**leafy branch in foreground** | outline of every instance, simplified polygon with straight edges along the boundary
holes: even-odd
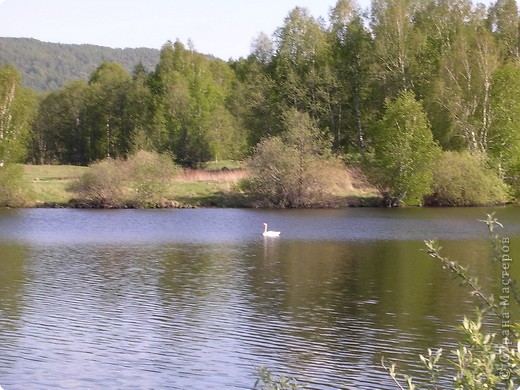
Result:
[[[401,390],[405,390],[406,388],[401,385],[398,379],[397,374],[396,367],[395,363],[390,363],[390,367],[387,367],[386,362],[384,357],[382,357],[381,364],[384,369],[388,372],[393,381]],[[412,383],[414,379],[410,376],[406,375],[404,377],[407,383],[407,389],[411,390],[415,390],[416,388],[414,384]]]
[[[484,305],[483,309],[477,308],[475,321],[464,317],[462,325],[458,327],[464,334],[463,342],[452,353],[455,359],[447,359],[448,363],[454,367],[456,372],[452,378],[455,389],[492,389],[498,386],[510,390],[516,389],[520,381],[520,323],[513,323],[510,311],[511,296],[520,307],[519,295],[516,288],[516,282],[511,279],[509,273],[511,258],[509,254],[509,238],[500,238],[495,232],[495,227],[504,227],[492,214],[487,214],[487,218],[481,221],[487,225],[493,250],[493,261],[499,262],[502,278],[500,302],[496,303],[493,294],[487,294],[479,284],[477,278],[468,274],[467,269],[458,263],[441,254],[441,248],[435,241],[429,240],[425,241],[428,254],[442,263],[443,267],[452,273],[466,285],[471,288],[471,295],[479,298],[480,302]],[[441,348],[434,352],[428,348],[428,356],[420,355],[421,360],[425,368],[430,374],[430,383],[435,389],[439,389],[439,375],[443,370],[440,364],[443,357],[443,352]],[[404,375],[407,388],[400,384],[395,364],[386,365],[383,357],[382,365],[399,388],[413,390],[417,388],[411,376]],[[499,333],[484,333],[482,329],[484,316],[487,311],[493,312],[498,321],[495,325],[500,329]]]
[[[502,273],[502,287],[506,290],[508,295],[510,293],[520,307],[520,295],[517,286],[517,282],[509,277],[509,264],[512,260],[509,254],[509,239],[505,237],[501,239],[499,235],[494,233],[495,226],[504,227],[494,216],[494,213],[488,214],[486,220],[479,220],[487,225],[493,250],[493,261],[501,263]]]
[[[287,377],[283,374],[277,377],[266,367],[258,367],[258,373],[259,379],[257,380],[253,389],[268,390],[296,390],[301,389],[296,379]]]
[[[434,240],[426,240],[425,244],[427,248],[427,253],[433,258],[438,260],[443,264],[443,268],[448,270],[461,280],[461,284],[470,286],[472,290],[471,295],[475,296],[481,299],[490,309],[495,310],[498,308],[494,301],[494,297],[491,295],[486,295],[479,283],[476,277],[468,275],[467,269],[457,262],[451,260],[447,257],[442,256],[440,253],[442,247],[438,246]]]

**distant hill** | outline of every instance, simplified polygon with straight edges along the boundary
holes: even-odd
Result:
[[[21,72],[24,86],[40,92],[45,92],[57,90],[67,82],[78,80],[87,80],[93,71],[104,61],[118,62],[131,73],[137,63],[142,63],[145,68],[150,71],[154,70],[159,61],[160,51],[156,49],[143,48],[131,49],[116,49],[93,45],[86,45],[50,43],[28,38],[0,38],[0,63],[11,63]]]

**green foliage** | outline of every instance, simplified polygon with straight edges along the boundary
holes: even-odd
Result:
[[[50,92],[60,89],[69,82],[81,80],[86,82],[90,74],[105,61],[120,63],[128,72],[132,71],[136,65],[141,64],[148,70],[154,69],[159,60],[159,50],[155,49],[142,48],[132,49],[134,48],[116,49],[93,45],[82,45],[41,42],[35,39],[21,38],[11,38],[1,37],[0,42],[0,62],[12,63],[21,72],[24,86],[40,92]]]
[[[119,64],[104,62],[92,74],[89,81],[89,88],[81,114],[84,131],[89,135],[86,143],[87,161],[95,161],[107,157],[124,157],[130,152],[128,143],[132,141],[130,135],[124,132],[123,120],[125,112],[127,90],[131,82],[130,74]]]
[[[411,71],[414,60],[414,53],[420,46],[416,39],[421,35],[413,32],[413,22],[414,2],[401,0],[392,0],[388,1],[373,1],[371,27],[376,37],[374,48],[379,60],[374,64],[375,72],[383,81],[385,90],[388,90],[386,98],[394,98],[398,93],[411,87],[412,78]]]
[[[313,17],[305,7],[295,7],[284,20],[284,24],[275,32],[276,48],[276,54],[273,59],[270,74],[274,82],[272,90],[267,92],[274,96],[279,110],[272,113],[278,116],[279,120],[283,121],[283,112],[289,109],[295,109],[309,114],[324,133],[328,133],[334,137],[338,148],[347,142],[343,133],[345,126],[339,117],[345,104],[341,94],[345,92],[341,88],[336,71],[343,68],[334,69],[331,44],[328,33],[322,21]]]
[[[240,81],[235,88],[231,101],[231,110],[238,120],[241,125],[246,129],[247,141],[250,146],[256,145],[264,138],[278,134],[281,130],[280,115],[280,106],[273,93],[274,89],[275,81],[272,75],[265,70],[265,65],[261,63],[254,57],[248,60],[233,64],[237,76]]]
[[[516,61],[519,59],[519,43],[520,33],[518,29],[519,21],[519,11],[517,3],[515,0],[498,0],[490,5],[488,17],[488,26],[493,32],[502,55],[505,61],[511,60]]]
[[[334,140],[334,149],[339,150],[343,148],[352,153],[365,153],[367,145],[367,128],[372,122],[374,107],[371,101],[374,97],[374,86],[371,80],[373,76],[371,69],[373,58],[373,41],[370,33],[366,27],[360,10],[352,0],[339,0],[331,11],[331,26],[330,30],[332,67],[335,79],[333,87],[337,88],[329,99],[329,104],[332,104],[332,118],[329,124]],[[355,133],[351,129],[356,129]]]
[[[295,7],[284,20],[284,24],[275,32],[277,43],[277,54],[274,60],[274,67],[273,74],[276,81],[275,88],[276,93],[285,108],[292,108],[308,112],[311,117],[317,118],[320,111],[327,109],[322,98],[321,89],[332,84],[328,77],[330,73],[327,64],[329,46],[323,26],[309,13],[308,9],[301,7]]]
[[[268,369],[264,367],[260,367],[258,370],[258,374],[259,378],[252,389],[267,390],[295,390],[302,389],[295,378],[289,378],[283,375],[276,376]]]
[[[475,8],[468,2],[448,2],[429,7],[427,13],[433,12],[434,20],[428,20],[428,16],[424,16],[425,24],[432,24],[435,30],[431,31],[437,42],[436,54],[438,62],[433,70],[436,76],[429,79],[429,88],[423,92],[428,96],[425,100],[429,102],[429,111],[437,133],[442,136],[445,145],[451,148],[463,147],[473,151],[485,152],[489,145],[488,135],[491,128],[490,116],[491,112],[490,104],[491,76],[499,64],[499,51],[490,31],[484,27],[485,22],[483,9]]]
[[[85,164],[107,157],[125,157],[140,149],[160,150],[165,135],[161,128],[160,112],[154,103],[154,99],[147,75],[141,66],[137,68],[133,77],[117,63],[104,63],[91,75],[89,83],[77,82],[68,84],[61,89],[46,96],[42,101],[32,129],[32,151],[29,157],[35,163]]]
[[[302,207],[321,206],[333,203],[334,197],[330,190],[336,186],[342,177],[340,172],[344,168],[341,163],[330,154],[330,149],[319,133],[315,124],[308,115],[292,109],[285,114],[286,131],[283,136],[273,137],[264,140],[258,144],[249,163],[251,177],[245,185],[246,190],[253,196],[255,205],[263,207]]]
[[[433,176],[432,191],[432,195],[428,197],[427,204],[445,206],[471,206],[497,204],[502,204],[507,202],[509,198],[508,193],[508,187],[497,174],[486,166],[486,159],[485,155],[477,154],[473,154],[467,151],[462,152],[444,152],[436,163]]]
[[[122,131],[124,135],[124,150],[128,155],[140,150],[160,151],[164,149],[163,144],[166,137],[166,132],[163,126],[163,119],[161,110],[155,101],[155,97],[148,73],[141,65],[134,69],[132,80],[129,84],[125,94],[125,101],[123,111],[122,124]]]
[[[459,328],[464,332],[464,339],[467,345],[461,345],[454,353],[457,359],[455,364],[457,369],[457,374],[454,381],[457,388],[471,389],[494,388],[502,381],[496,369],[499,356],[496,349],[495,334],[482,334],[482,323],[483,319],[481,313],[477,312],[476,319],[473,321],[465,317],[462,324]]]
[[[82,127],[83,121],[82,112],[88,92],[88,86],[86,82],[78,81],[67,84],[63,88],[44,97],[40,103],[32,128],[31,138],[32,146],[28,158],[35,164],[53,164],[66,163],[79,165],[87,163],[86,148],[86,134]]]
[[[380,190],[389,206],[398,206],[402,201],[412,204],[421,203],[424,196],[429,193],[433,177],[434,164],[440,152],[438,146],[433,140],[432,134],[425,114],[420,103],[416,101],[411,92],[402,92],[395,100],[387,102],[387,107],[384,115],[378,124],[377,136],[373,143],[374,154],[372,159],[369,163],[369,172],[373,182]]]
[[[27,205],[30,199],[29,188],[28,183],[24,180],[23,166],[16,164],[8,164],[0,167],[0,207],[21,207]]]
[[[227,107],[227,95],[234,76],[233,72],[228,72],[225,65],[213,63],[205,56],[185,48],[181,42],[177,41],[173,45],[170,41],[162,49],[160,62],[153,77],[158,93],[158,101],[163,110],[163,119],[166,129],[168,139],[162,149],[173,153],[181,164],[192,167],[212,159],[224,159],[235,158],[242,155],[245,142],[245,137],[238,125],[236,119],[232,116]]]
[[[84,202],[95,207],[154,207],[161,203],[166,195],[172,179],[179,171],[177,167],[172,161],[171,156],[142,151],[140,151],[126,159],[119,159],[107,158],[92,165],[89,171],[82,175],[70,188],[77,194],[78,202]]]
[[[516,64],[510,63],[503,66],[496,71],[493,76],[493,86],[491,95],[492,117],[493,126],[490,132],[490,143],[489,152],[496,162],[505,180],[512,185],[517,193],[520,193],[520,129],[518,125],[520,122],[520,67]]]
[[[26,139],[29,132],[31,121],[35,113],[37,101],[35,96],[32,92],[21,87],[20,76],[18,72],[14,67],[9,65],[3,66],[0,63],[0,163],[8,163],[19,162],[26,152]]]

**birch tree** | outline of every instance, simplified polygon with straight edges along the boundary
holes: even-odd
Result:
[[[89,90],[82,114],[82,120],[87,136],[88,161],[94,161],[108,157],[125,157],[129,151],[126,145],[127,134],[123,133],[123,120],[127,91],[130,85],[131,76],[120,64],[104,62],[92,74],[89,81]]]
[[[512,61],[519,65],[520,59],[520,29],[519,9],[515,0],[498,0],[489,7],[488,24],[499,45],[502,57],[506,61]]]
[[[185,47],[180,41],[169,43],[164,46],[161,52],[161,59],[154,75],[157,89],[159,93],[158,99],[163,108],[164,121],[168,134],[168,143],[164,149],[172,152],[181,164],[192,166],[214,159],[231,158],[240,154],[245,138],[230,113],[227,106],[227,99],[234,75],[225,63],[220,62],[214,64],[205,56]]]
[[[416,7],[419,3],[409,0],[373,0],[372,5],[372,14],[371,27],[375,37],[376,73],[385,90],[385,97],[395,97],[400,91],[413,88],[412,70],[414,61],[414,51],[418,50],[420,42],[415,39],[419,36],[413,33],[413,19]]]
[[[332,57],[338,85],[338,96],[333,114],[337,123],[333,134],[335,150],[342,146],[347,150],[351,149],[357,152],[365,153],[367,146],[366,128],[370,125],[372,110],[370,100],[372,91],[371,68],[373,61],[373,41],[365,26],[365,21],[357,4],[351,0],[338,0],[330,15],[331,22],[330,31],[332,39]]]
[[[279,103],[283,105],[283,109],[295,108],[300,111],[308,113],[313,119],[318,121],[319,127],[324,127],[330,124],[331,99],[333,99],[336,82],[330,67],[330,48],[322,21],[318,20],[311,16],[306,8],[295,7],[284,20],[284,25],[276,31],[276,53],[274,59],[274,78],[276,82]]]
[[[517,192],[520,193],[520,67],[512,63],[503,66],[496,71],[493,76],[493,86],[491,96],[492,119],[491,130],[489,136],[489,153],[494,158],[498,165],[498,170],[506,181],[513,184]]]
[[[17,70],[11,65],[0,66],[0,168],[9,163],[19,161],[25,152],[25,141],[30,129],[30,122],[34,115],[36,107],[36,99],[35,95],[21,86],[21,79]]]
[[[490,99],[492,75],[499,65],[498,51],[492,37],[489,32],[478,26],[467,26],[465,34],[460,34],[453,46],[453,50],[447,54],[441,64],[440,77],[437,87],[437,101],[449,114],[451,122],[451,130],[452,136],[462,137],[463,143],[470,151],[486,152],[488,145],[488,137],[490,126]]]

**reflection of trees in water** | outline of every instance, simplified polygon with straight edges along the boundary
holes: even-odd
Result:
[[[0,262],[0,310],[2,321],[0,321],[0,326],[10,324],[12,320],[19,319],[23,306],[23,290],[27,279],[25,265],[27,257],[27,250],[24,246],[17,244],[0,244],[0,251],[1,255]]]
[[[27,280],[26,270],[27,250],[24,246],[17,244],[6,244],[0,243],[0,330],[0,357],[10,356],[9,352],[20,349],[12,346],[17,344],[17,332],[22,327],[21,320],[24,309],[24,293]],[[6,347],[6,351],[2,350]]]

